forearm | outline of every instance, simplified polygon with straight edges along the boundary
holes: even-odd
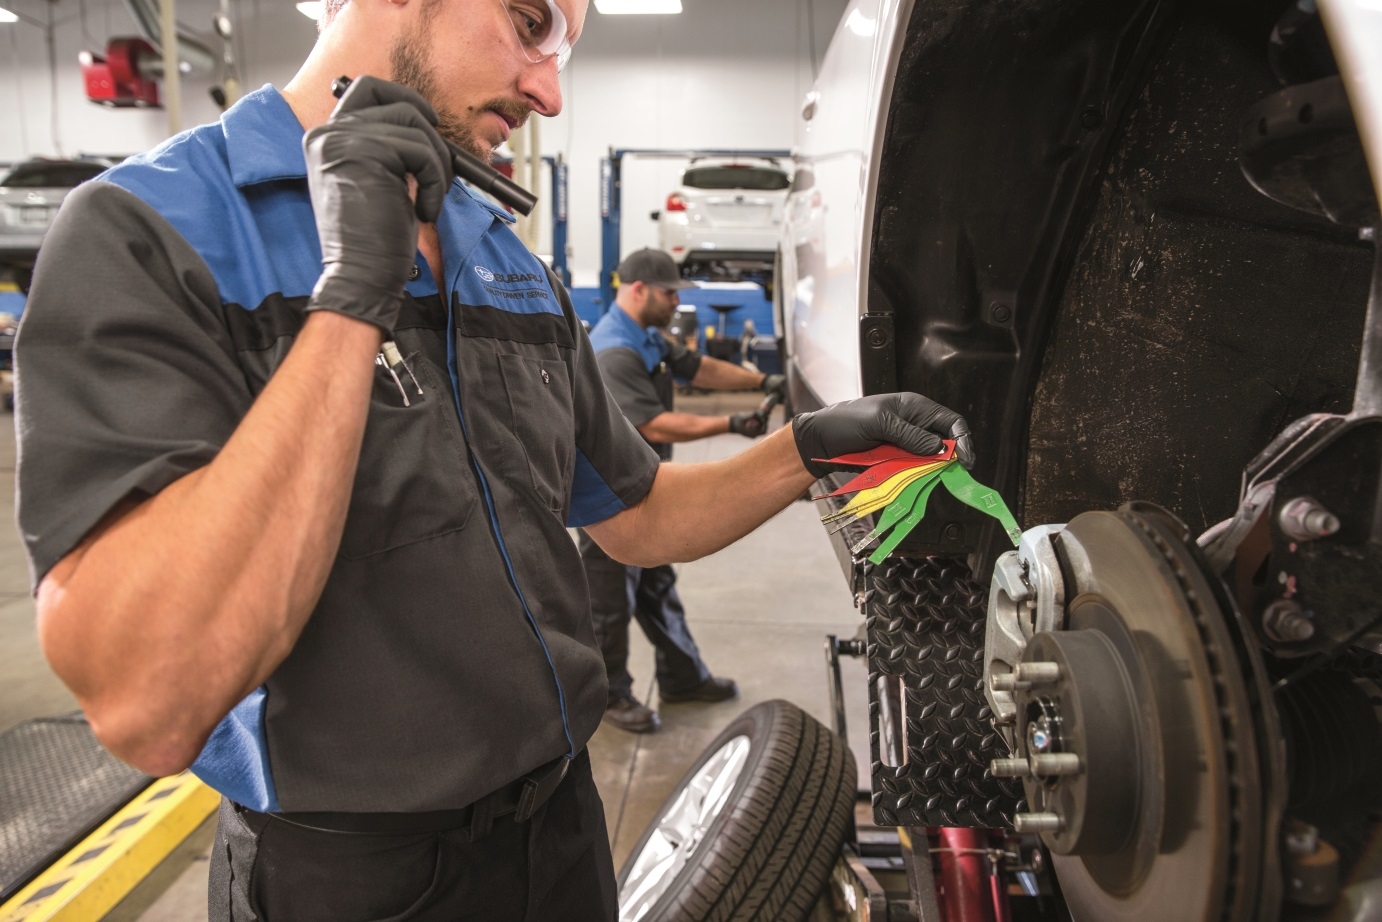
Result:
[[[758,527],[801,495],[816,479],[802,466],[789,425],[746,451],[721,461],[697,464],[661,464],[651,490],[640,503],[606,521],[586,529],[610,556],[630,565],[649,566],[693,560],[722,549]]]
[[[668,411],[662,413],[636,428],[648,440],[655,443],[671,443],[691,441],[729,432],[729,418],[725,416],[708,416]]]
[[[715,390],[752,390],[762,386],[765,375],[722,360],[715,359],[709,356],[704,356],[691,383],[697,387]]]
[[[379,333],[372,325],[320,311],[310,315],[288,355],[216,459],[113,520],[55,567],[38,589],[40,639],[55,670],[74,691],[103,743],[120,757],[155,775],[181,769],[194,758],[210,731],[238,700],[265,680],[291,650],[317,600],[333,562],[344,523],[366,418]]]

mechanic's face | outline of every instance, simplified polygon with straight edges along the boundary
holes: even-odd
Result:
[[[390,51],[393,80],[415,90],[432,104],[440,116],[439,133],[455,144],[488,162],[493,148],[506,141],[511,131],[524,123],[531,112],[552,117],[562,109],[556,56],[535,63],[528,58],[515,30],[515,23],[548,17],[547,0],[421,0],[413,27],[398,39]],[[552,0],[568,23],[567,37],[574,43],[583,26],[588,0]]]
[[[666,289],[653,285],[647,284],[645,288],[646,298],[644,309],[644,316],[646,324],[660,328],[666,328],[674,318],[679,302],[679,292],[674,289]]]

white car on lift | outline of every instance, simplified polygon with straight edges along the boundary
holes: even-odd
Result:
[[[684,275],[742,276],[745,271],[770,271],[781,234],[783,211],[791,181],[789,173],[773,158],[694,158],[682,175],[680,185],[669,194],[662,210],[651,214],[659,225],[659,248],[669,253],[681,268]]]

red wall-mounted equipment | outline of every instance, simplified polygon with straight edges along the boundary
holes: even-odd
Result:
[[[141,61],[161,61],[159,54],[147,41],[136,37],[110,39],[104,59],[89,52],[83,52],[79,55],[87,95],[89,100],[108,107],[160,107],[157,83],[141,69]]]

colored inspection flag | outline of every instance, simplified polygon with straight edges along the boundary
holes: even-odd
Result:
[[[817,461],[844,467],[863,467],[867,469],[835,491],[814,498],[819,499],[855,494],[842,509],[821,519],[835,531],[876,512],[881,512],[875,527],[850,549],[854,555],[862,554],[874,542],[881,542],[868,559],[875,564],[882,563],[920,522],[925,514],[930,495],[938,484],[943,484],[950,493],[962,502],[997,519],[1014,546],[1020,542],[1021,530],[998,492],[977,482],[954,457],[954,442],[946,439],[944,450],[934,455],[918,456],[891,445]]]

